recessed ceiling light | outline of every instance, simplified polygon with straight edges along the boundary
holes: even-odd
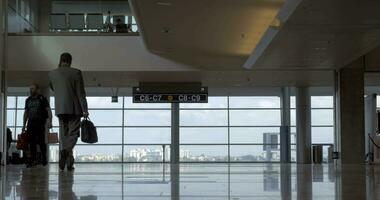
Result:
[[[171,6],[172,4],[168,2],[157,2],[156,4],[160,6]]]

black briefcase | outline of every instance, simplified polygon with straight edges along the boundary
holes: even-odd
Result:
[[[85,143],[91,143],[89,144],[97,143],[98,141],[97,131],[95,125],[91,122],[89,118],[84,118],[81,122],[81,141]]]

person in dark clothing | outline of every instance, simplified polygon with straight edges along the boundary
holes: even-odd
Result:
[[[12,137],[12,133],[11,129],[7,127],[7,149],[9,150],[10,147],[12,142],[14,142],[14,141]]]
[[[26,167],[32,167],[37,164],[36,159],[37,149],[37,145],[39,145],[42,156],[42,164],[45,166],[47,163],[47,152],[45,139],[45,135],[46,125],[49,129],[51,127],[51,123],[52,117],[50,106],[48,101],[45,97],[41,95],[39,91],[39,87],[36,83],[30,86],[30,96],[26,99],[25,106],[24,118],[23,127],[23,132],[26,130],[28,137],[30,156]]]
[[[116,21],[116,26],[115,24],[116,32],[119,33],[126,33],[130,32],[130,26],[124,23],[123,22],[120,18],[117,18]]]
[[[7,156],[7,164],[9,164],[11,159],[11,156],[8,155],[11,153],[11,154],[14,152],[12,152],[9,153],[12,142],[16,142],[17,141],[13,140],[12,136],[12,132],[10,128],[7,127],[7,153],[8,151]]]

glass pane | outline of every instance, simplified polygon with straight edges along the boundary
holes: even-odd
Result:
[[[290,99],[290,107],[295,109],[296,107],[296,97],[295,96],[291,96]]]
[[[296,142],[296,127],[291,127],[291,144],[295,144]]]
[[[91,122],[92,121],[95,125],[96,126],[122,126],[122,110],[89,110]]]
[[[21,127],[22,125],[23,127],[23,118],[24,110],[17,110],[17,117],[16,121],[17,119],[16,123],[18,123],[16,125]]]
[[[7,108],[16,108],[16,97],[14,96],[8,96],[7,99]]]
[[[167,103],[133,103],[132,98],[133,97],[125,97],[125,108],[157,108],[164,108],[169,109],[171,108],[171,104]]]
[[[193,144],[206,143],[210,144],[214,143],[221,144],[228,144],[228,128],[180,128],[180,143],[183,144]]]
[[[297,161],[297,157],[296,159],[297,156],[296,153],[297,155],[296,149],[296,145],[291,145],[291,160],[292,162],[296,162]]]
[[[333,96],[312,96],[311,99],[311,107],[314,108],[333,108],[334,103],[333,98]]]
[[[233,126],[280,126],[281,124],[281,119],[280,110],[231,110],[230,113],[230,124]]]
[[[171,111],[169,110],[125,110],[125,126],[170,126],[171,124]]]
[[[253,161],[264,162],[279,161],[280,159],[280,145],[231,145],[230,149],[231,161]]]
[[[161,145],[137,146],[129,145],[125,145],[124,148],[124,161],[127,162],[162,162],[163,158],[163,146]],[[165,150],[166,155],[165,156],[165,160],[170,160],[170,154],[166,151]]]
[[[97,128],[98,138],[98,143],[96,144],[122,144],[122,128]],[[83,144],[85,143],[81,142],[80,137],[78,140],[78,144]]]
[[[227,108],[228,106],[227,97],[209,97],[208,99],[208,103],[184,103],[180,104],[180,108]]]
[[[118,102],[116,103],[112,103],[111,100],[112,100],[111,97],[87,97],[88,106],[90,109],[93,108],[122,108],[123,100],[123,98],[121,97],[118,98]]]
[[[170,144],[171,140],[171,129],[169,128],[125,128],[125,132],[124,143],[127,144]]]
[[[278,97],[273,96],[261,97],[257,96],[259,97],[230,97],[230,108],[280,108],[280,98]]]
[[[321,109],[315,110],[315,109],[311,111],[312,122],[312,126],[330,125],[332,126],[334,123],[334,116],[333,109]]]
[[[17,107],[20,109],[24,109],[25,107],[25,102],[27,97],[25,96],[18,96],[17,99]]]
[[[332,127],[312,127],[312,142],[313,144],[320,143],[329,143],[333,144],[334,142],[334,128]]]
[[[14,110],[7,110],[7,118],[6,116],[7,121],[7,125],[8,127],[13,126],[15,126],[15,115],[16,111]]]
[[[76,162],[121,162],[122,149],[122,145],[77,145],[74,149],[74,157]]]
[[[297,123],[295,122],[297,121],[296,118],[296,109],[291,109],[290,114],[291,126],[296,126]]]
[[[55,114],[55,110],[52,110],[53,119],[52,122],[53,120],[53,125],[54,127],[58,127],[59,125],[59,120],[57,116]]]
[[[132,16],[132,24],[136,24],[136,21],[134,16]]]
[[[180,161],[195,162],[216,162],[221,161],[223,162],[228,161],[228,146],[226,145],[213,145],[215,146],[209,145],[180,145]]]
[[[274,128],[268,127],[269,128],[264,127],[266,128],[231,128],[230,131],[230,138],[231,143],[265,143],[264,139],[264,135],[267,134],[272,134],[279,135],[280,131],[280,127],[272,127]]]
[[[55,99],[52,95],[50,98],[50,106],[53,110],[55,107]]]
[[[227,110],[181,110],[180,113],[180,126],[227,126],[228,124],[228,114]]]

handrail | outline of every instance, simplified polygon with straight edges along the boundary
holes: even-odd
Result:
[[[140,36],[139,32],[123,33],[118,33],[114,32],[110,33],[106,32],[48,32],[44,33],[8,33],[8,36]]]

